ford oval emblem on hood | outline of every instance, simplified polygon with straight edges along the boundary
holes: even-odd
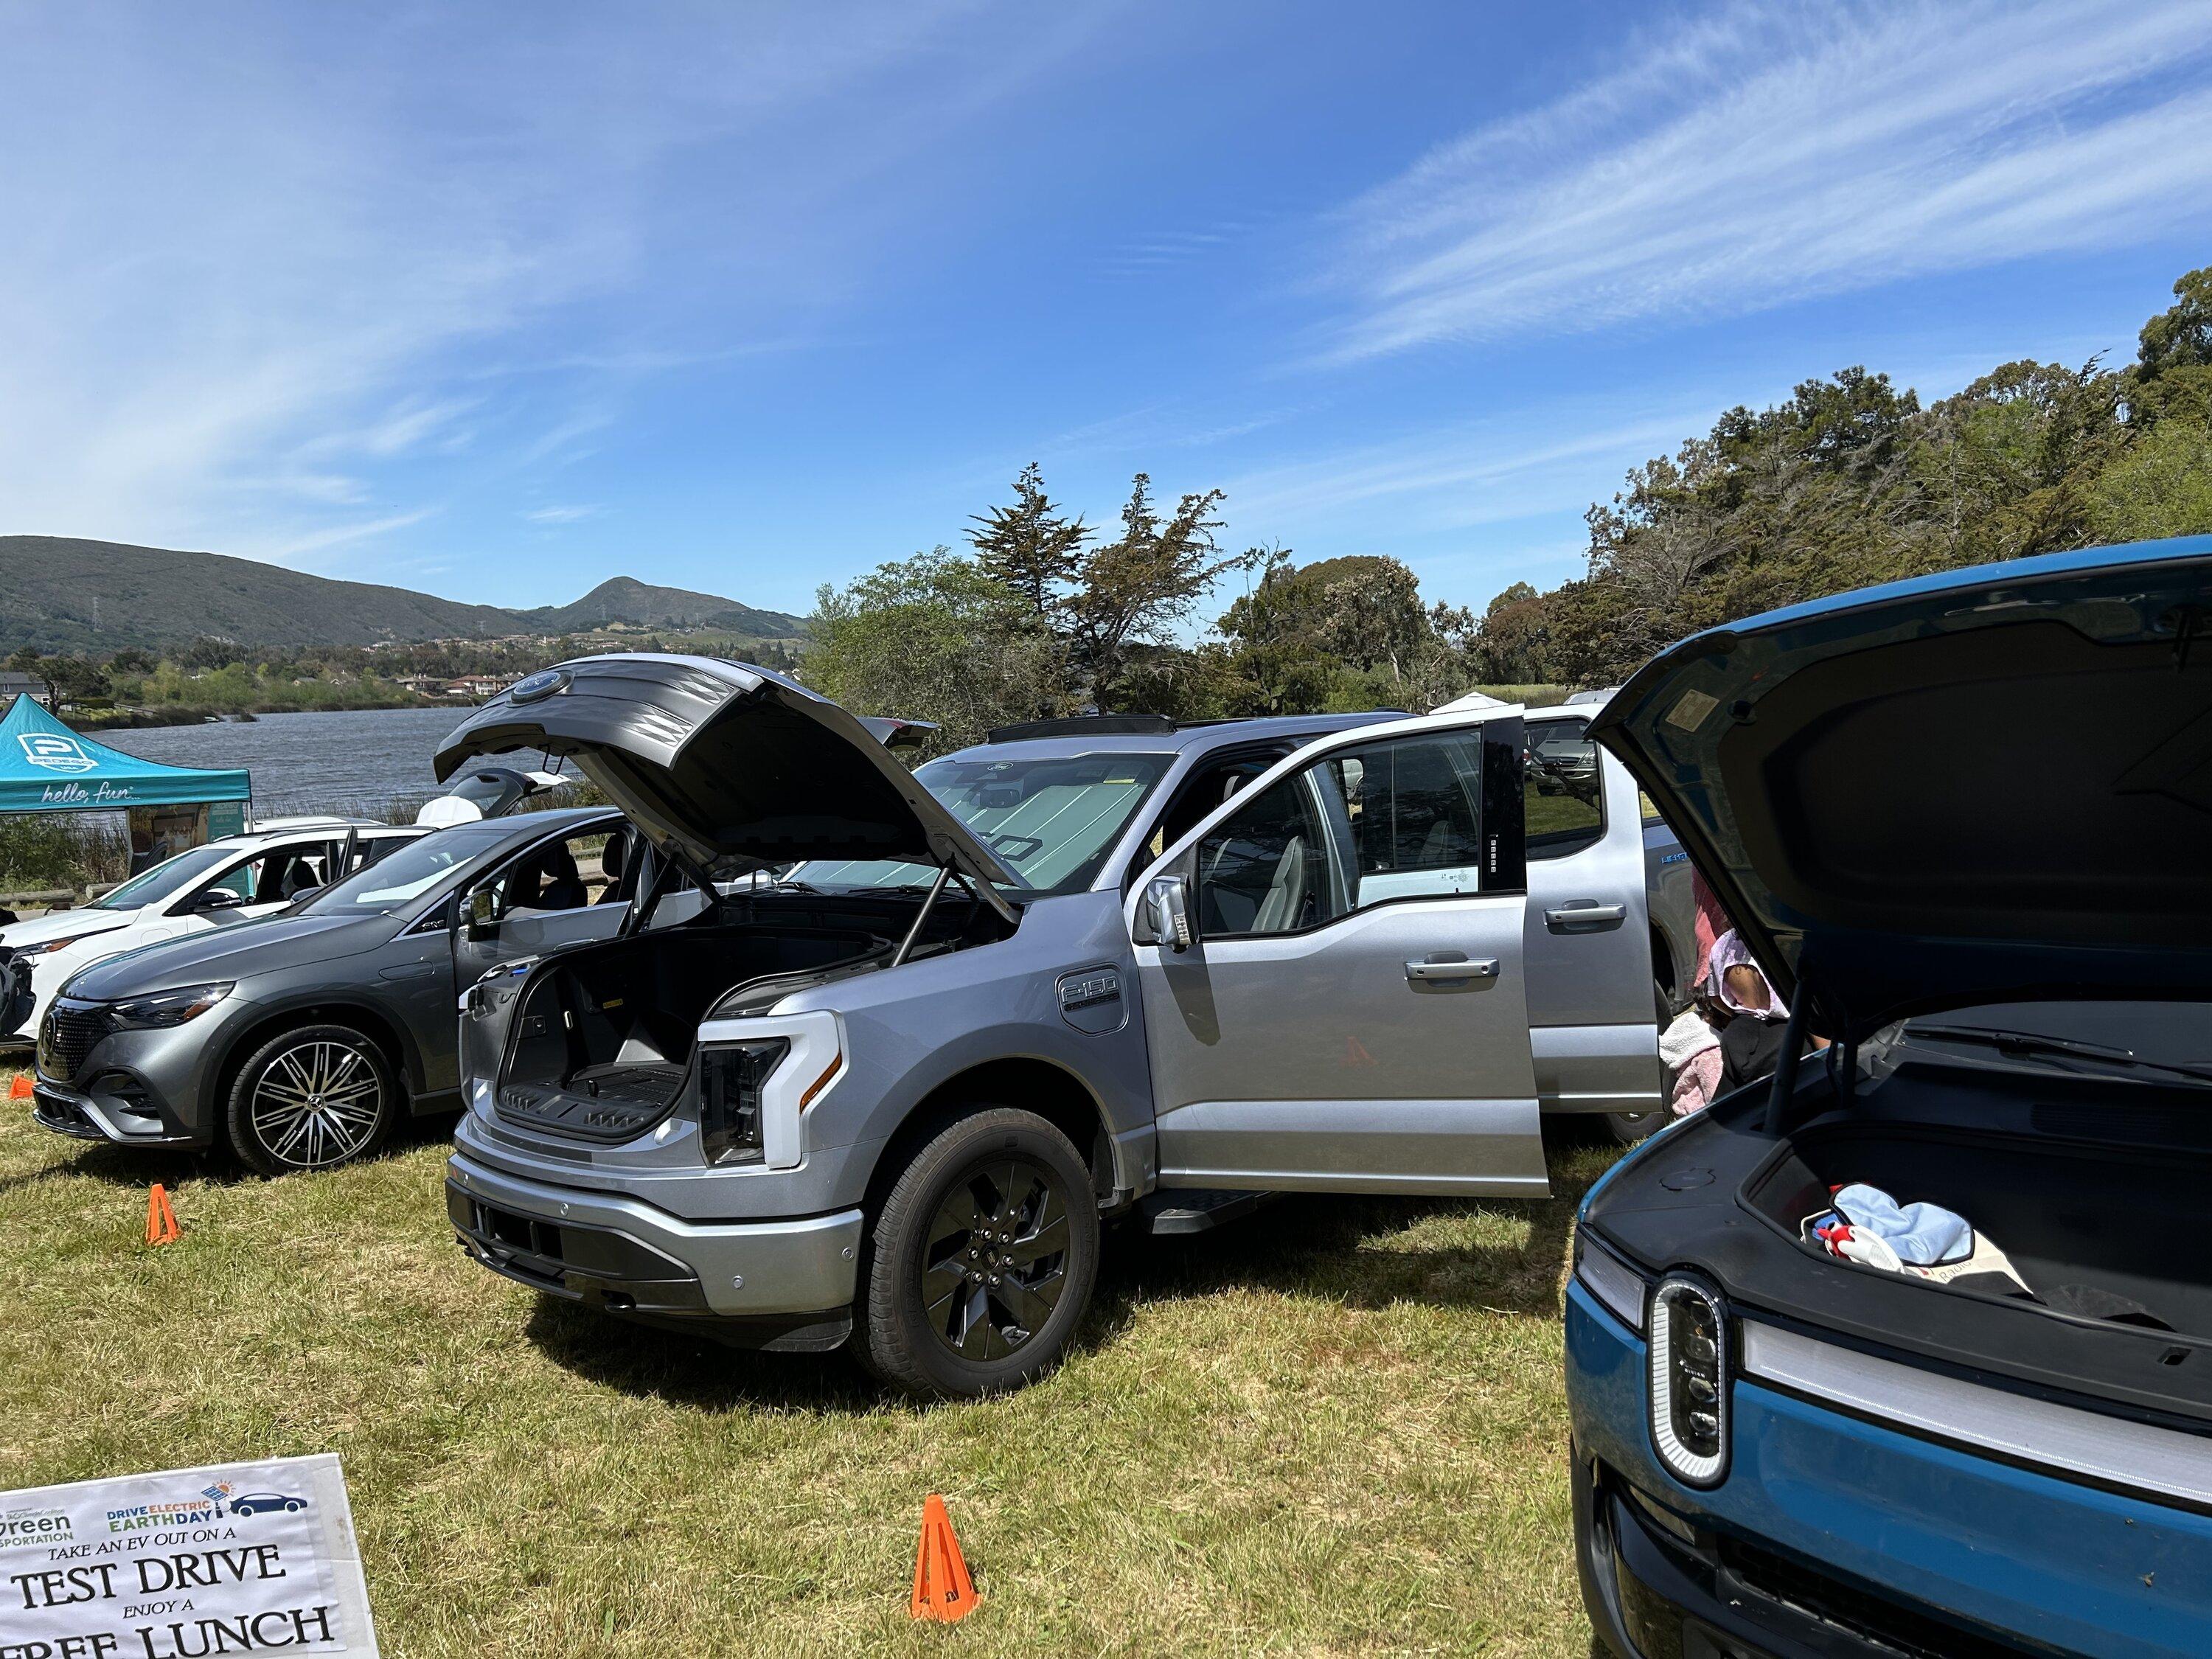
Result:
[[[567,668],[555,667],[538,672],[520,680],[509,689],[507,696],[511,702],[525,704],[538,702],[556,693],[569,684],[572,678]]]

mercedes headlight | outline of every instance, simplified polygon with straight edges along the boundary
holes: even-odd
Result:
[[[199,985],[120,1000],[108,1006],[108,1016],[113,1025],[128,1030],[163,1029],[181,1025],[212,1008],[230,994],[234,988],[232,981]]]

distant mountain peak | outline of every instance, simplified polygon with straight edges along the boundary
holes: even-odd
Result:
[[[0,535],[0,640],[8,650],[27,644],[43,651],[112,651],[127,645],[161,649],[208,635],[244,646],[335,644],[570,633],[616,624],[672,629],[708,629],[761,638],[795,638],[806,631],[802,619],[720,596],[648,584],[628,574],[609,578],[570,605],[521,610],[463,603],[400,587],[329,579],[233,556],[57,537]]]

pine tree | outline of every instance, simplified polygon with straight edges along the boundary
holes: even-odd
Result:
[[[1094,532],[1079,517],[1070,518],[1057,508],[1046,494],[1038,465],[1032,461],[1013,483],[1017,500],[1010,506],[994,507],[970,520],[978,528],[968,533],[985,574],[1023,595],[1039,615],[1051,620],[1058,606],[1060,590],[1075,580],[1084,547]]]

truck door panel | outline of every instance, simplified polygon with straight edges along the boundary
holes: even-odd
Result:
[[[1640,809],[1636,787],[1626,770],[1584,737],[1586,719],[1532,720],[1525,800],[1528,834],[1528,897],[1525,928],[1528,994],[1537,1087],[1547,1109],[1642,1112],[1660,1103],[1661,1084]]]
[[[1162,1186],[1528,1194],[1547,1190],[1522,969],[1523,899],[1516,856],[1496,872],[1511,890],[1485,890],[1485,866],[1503,845],[1517,855],[1518,828],[1477,822],[1480,765],[1518,767],[1519,721],[1495,718],[1492,732],[1469,720],[1390,739],[1350,733],[1302,750],[1202,824],[1162,868],[1188,868],[1199,938],[1186,951],[1135,946],[1152,1066]]]

